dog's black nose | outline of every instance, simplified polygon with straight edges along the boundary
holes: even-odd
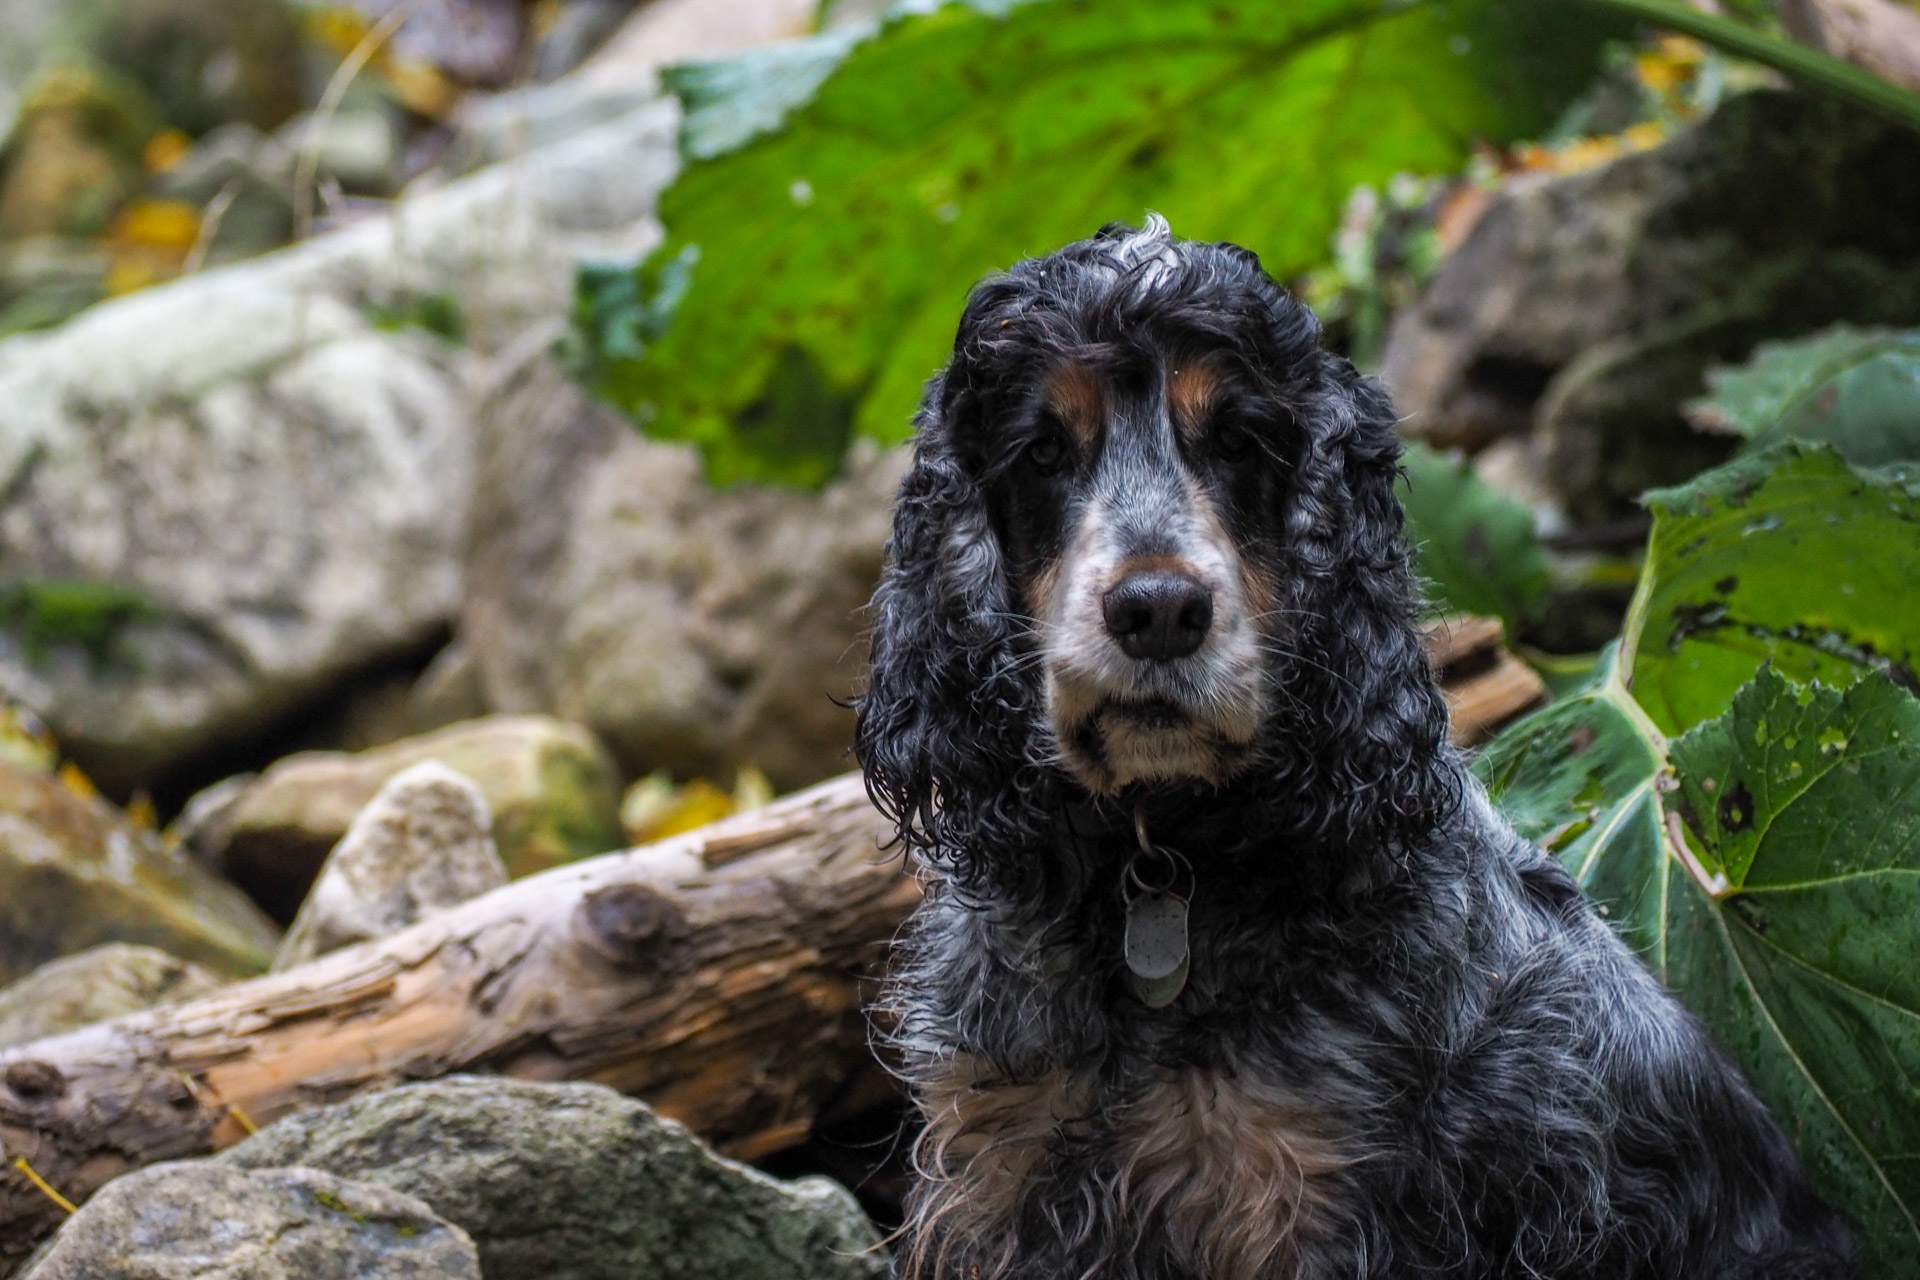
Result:
[[[1105,627],[1130,658],[1166,661],[1190,655],[1202,645],[1213,618],[1212,594],[1202,584],[1184,573],[1158,570],[1130,574],[1103,596]]]

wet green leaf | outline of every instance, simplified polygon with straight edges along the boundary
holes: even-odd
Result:
[[[673,76],[689,107],[682,142],[688,165],[660,204],[667,240],[639,269],[583,276],[581,360],[592,384],[658,436],[699,442],[715,478],[807,479],[805,459],[825,454],[823,477],[853,434],[901,441],[924,380],[944,361],[968,287],[984,273],[1155,209],[1185,236],[1245,242],[1283,279],[1322,258],[1347,192],[1400,171],[1454,171],[1476,141],[1536,134],[1565,100],[1586,86],[1608,18],[1591,9],[1525,0],[1027,0],[975,0],[894,18],[868,39],[836,34]]]
[[[1742,435],[1760,448],[1789,438],[1830,444],[1851,463],[1869,467],[1920,459],[1920,331],[1864,330],[1841,326],[1806,339],[1761,345],[1747,364],[1709,374],[1710,395],[1687,406],[1689,417],[1699,427]]]
[[[1790,442],[1711,471],[1685,486],[1648,494],[1655,519],[1645,579],[1627,625],[1628,683],[1639,703],[1663,732],[1678,732],[1725,709],[1733,693],[1766,661],[1793,679],[1843,686],[1868,671],[1884,672],[1911,689],[1920,689],[1920,466],[1858,472],[1829,450]]]
[[[1920,561],[1912,528],[1915,486],[1899,473],[1857,473],[1828,451],[1791,445],[1736,462],[1658,497],[1647,570],[1619,648],[1594,686],[1509,729],[1478,758],[1475,769],[1517,828],[1559,856],[1608,920],[1730,1051],[1794,1139],[1819,1185],[1860,1224],[1881,1276],[1920,1277],[1920,946],[1920,702],[1910,690],[1910,655],[1920,643]],[[1802,684],[1787,671],[1831,682]]]

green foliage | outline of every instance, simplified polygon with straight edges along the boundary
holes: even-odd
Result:
[[[1622,640],[1594,684],[1515,726],[1489,746],[1474,766],[1515,826],[1559,857],[1613,925],[1733,1054],[1795,1141],[1821,1187],[1860,1222],[1883,1276],[1920,1277],[1920,1034],[1920,962],[1911,943],[1920,908],[1920,709],[1911,657],[1920,643],[1920,565],[1891,549],[1914,546],[1919,485],[1908,472],[1857,473],[1829,451],[1788,444],[1652,497],[1655,526],[1646,570]]]
[[[54,644],[74,644],[84,649],[96,663],[108,659],[123,630],[134,622],[157,616],[158,609],[137,589],[112,583],[74,580],[26,580],[0,586],[0,627],[17,634],[31,661],[44,662]]]
[[[1465,461],[1446,456],[1418,443],[1409,445],[1403,459],[1408,481],[1402,492],[1409,539],[1416,549],[1419,570],[1427,583],[1429,600],[1436,608],[1500,616],[1513,635],[1538,612],[1549,590],[1549,570],[1546,555],[1535,537],[1533,516],[1523,505],[1485,484]]]
[[[1156,208],[1184,235],[1242,241],[1283,279],[1321,260],[1347,193],[1400,172],[1457,170],[1475,141],[1535,135],[1587,80],[1608,27],[1590,10],[1529,0],[1085,0],[974,0],[890,20],[870,38],[838,33],[673,75],[688,108],[681,142],[688,166],[661,200],[666,242],[638,269],[582,273],[575,358],[592,385],[661,437],[697,441],[716,480],[823,478],[855,432],[889,443],[903,439],[923,380],[944,361],[967,289],[981,274]]]
[[[1757,448],[1790,438],[1828,443],[1854,464],[1872,467],[1903,461],[1920,461],[1920,331],[1866,330],[1840,326],[1804,339],[1761,345],[1746,365],[1709,374],[1710,395],[1686,406],[1696,427],[1744,436]]]
[[[1890,674],[1908,687],[1920,688],[1920,555],[1920,466],[1862,474],[1825,448],[1788,443],[1725,465],[1682,487],[1652,492],[1645,498],[1655,517],[1646,570],[1627,624],[1626,665],[1635,697],[1662,732],[1676,733],[1724,711],[1731,696],[1765,661],[1795,679],[1843,686],[1870,669]]]

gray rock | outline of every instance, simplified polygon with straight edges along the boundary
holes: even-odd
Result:
[[[0,982],[12,982],[52,960],[110,941],[148,944],[226,975],[251,975],[265,967],[278,940],[276,927],[234,887],[132,824],[100,798],[78,795],[53,777],[0,761]]]
[[[679,1126],[602,1086],[456,1077],[392,1090],[281,1120],[216,1159],[241,1168],[271,1167],[291,1160],[414,1195],[473,1235],[488,1280],[780,1280],[874,1277],[886,1273],[886,1257],[850,1194],[824,1178],[782,1183],[720,1157]]]
[[[705,484],[692,449],[644,439],[629,422],[574,387],[548,360],[538,359],[513,374],[482,413],[482,447],[460,631],[489,704],[504,710],[541,710],[589,725],[631,774],[666,768],[677,774],[730,778],[739,763],[755,763],[784,791],[848,769],[852,716],[840,705],[856,688],[864,665],[861,616],[879,572],[903,458],[898,453],[854,459],[848,475],[818,494],[743,485],[716,491]]]
[[[472,452],[473,394],[486,352],[566,313],[578,258],[635,255],[658,238],[653,197],[675,169],[673,105],[660,101],[563,143],[399,204],[392,213],[276,255],[207,272],[95,307],[57,330],[0,343],[0,582],[109,583],[147,605],[103,653],[65,642],[37,654],[17,627],[0,628],[0,688],[46,719],[81,764],[111,789],[155,779],[194,754],[271,727],[350,675],[417,650],[447,625],[455,610]],[[429,296],[452,300],[477,351],[460,349],[413,329],[392,333],[379,324],[379,306]]]
[[[254,266],[238,266],[155,289],[91,310],[59,330],[0,342],[0,494],[0,580],[107,582],[133,589],[147,604],[107,654],[64,643],[40,655],[15,632],[0,633],[0,682],[41,715],[103,786],[125,787],[169,761],[230,736],[259,729],[322,686],[383,655],[415,646],[443,624],[458,595],[457,550],[470,464],[464,356],[423,335],[379,333],[347,300],[315,290],[281,288]]]
[[[1733,98],[1705,121],[1653,149],[1577,175],[1518,181],[1505,190],[1393,328],[1381,368],[1413,435],[1472,448],[1504,435],[1533,432],[1548,479],[1575,520],[1600,520],[1627,510],[1645,487],[1682,480],[1722,456],[1728,445],[1691,433],[1677,406],[1702,390],[1705,367],[1739,359],[1759,340],[1811,331],[1841,319],[1892,324],[1920,322],[1920,140],[1889,123],[1827,101],[1767,90]]]
[[[305,1167],[242,1170],[212,1162],[178,1162],[152,1166],[111,1182],[66,1222],[24,1280],[334,1280],[481,1280],[474,1243],[460,1228],[439,1218],[420,1200],[392,1190],[346,1180]]]
[[[139,1011],[195,998],[218,989],[224,981],[207,970],[152,947],[110,942],[49,963],[0,991],[0,1049]]]
[[[469,779],[431,759],[409,767],[389,780],[360,814],[328,858],[275,956],[274,970],[287,969],[344,946],[386,936],[444,908],[451,907],[507,883],[507,872],[493,844],[489,809],[478,787]]]

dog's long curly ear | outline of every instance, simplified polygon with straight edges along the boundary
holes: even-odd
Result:
[[[1391,402],[1380,385],[1359,375],[1345,359],[1325,355],[1316,400],[1324,417],[1313,432],[1301,469],[1302,500],[1295,509],[1297,542],[1315,599],[1298,601],[1317,623],[1306,634],[1305,659],[1295,674],[1302,703],[1315,709],[1311,756],[1299,763],[1315,776],[1314,792],[1330,808],[1317,817],[1325,835],[1375,846],[1417,844],[1458,801],[1458,781],[1443,761],[1448,714],[1432,674],[1418,624],[1421,608],[1396,489],[1401,451]]]
[[[1005,849],[1017,816],[1018,773],[1026,766],[1034,690],[1019,676],[1019,635],[1009,605],[1007,576],[982,489],[959,458],[952,427],[970,399],[944,376],[930,382],[918,418],[914,461],[899,489],[889,560],[873,600],[869,685],[857,702],[855,746],[874,803],[895,822],[903,845],[943,864],[962,885],[972,878],[986,849]]]

